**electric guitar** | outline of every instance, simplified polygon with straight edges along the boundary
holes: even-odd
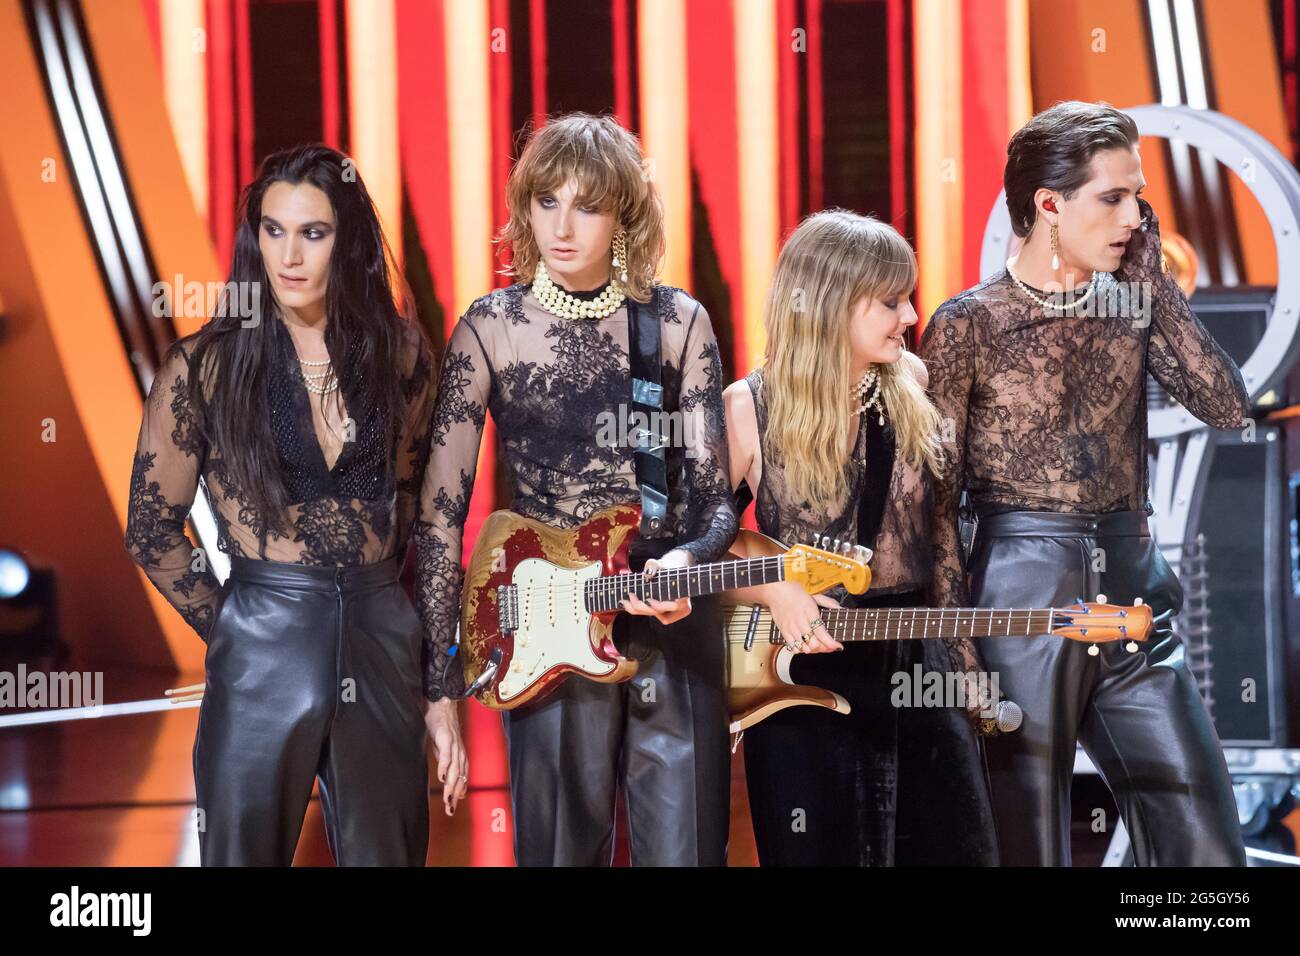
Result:
[[[936,608],[902,608],[820,609],[828,636],[840,642],[883,641],[961,637],[1031,636],[1051,634],[1091,645],[1116,641],[1135,642],[1148,640],[1153,624],[1151,609],[1138,599],[1132,607],[1109,605],[1099,601],[1052,609]],[[796,654],[788,649],[767,608],[759,604],[728,603],[724,597],[725,658],[731,733],[737,734],[783,708],[806,705],[821,706],[846,715],[851,707],[841,695],[819,687],[795,684],[789,668]],[[758,555],[782,549],[781,543],[742,529],[731,553]],[[1137,651],[1136,643],[1127,644],[1129,651]],[[1099,652],[1092,645],[1089,654]]]
[[[485,706],[506,711],[535,700],[573,673],[598,682],[625,682],[637,672],[637,663],[621,656],[612,639],[613,622],[628,591],[643,599],[666,601],[785,580],[798,582],[811,594],[842,584],[852,593],[863,593],[870,583],[869,549],[837,545],[837,553],[801,545],[760,555],[678,568],[661,568],[650,580],[640,573],[628,573],[628,549],[640,521],[640,507],[624,505],[601,510],[572,530],[557,529],[507,510],[494,512],[484,521],[464,580],[460,643],[466,682]]]

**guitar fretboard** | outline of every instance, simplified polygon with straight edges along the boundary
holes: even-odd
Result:
[[[1054,617],[1058,612],[1052,609],[932,608],[871,608],[867,609],[822,609],[821,616],[831,637],[839,641],[904,640],[911,639],[1010,636],[1028,636],[1051,633],[1055,624]],[[782,643],[782,638],[765,609],[759,626],[769,626],[771,643]]]
[[[587,610],[593,613],[621,610],[621,602],[630,592],[643,600],[671,601],[688,596],[698,596],[784,580],[784,555],[717,562],[679,568],[662,568],[648,580],[643,573],[603,576],[584,583],[584,602]]]

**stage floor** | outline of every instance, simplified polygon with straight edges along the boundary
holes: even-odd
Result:
[[[0,866],[171,866],[198,865],[198,845],[192,822],[194,803],[192,749],[199,709],[193,705],[149,713],[71,720],[20,727],[0,727]],[[471,752],[470,793],[453,818],[443,814],[436,772],[431,765],[429,866],[512,866],[513,860],[505,744],[499,715],[472,702],[461,711]],[[107,670],[104,679],[104,704],[160,698],[167,687],[197,683],[203,676]],[[732,762],[729,865],[754,866],[757,862],[745,786],[742,745]],[[332,866],[318,797],[312,796],[295,857],[295,866]],[[1087,832],[1086,819],[1075,827],[1075,866],[1096,866],[1105,850],[1105,839]],[[615,856],[616,865],[628,862],[621,823]]]
[[[159,712],[74,720],[12,728],[0,727],[0,866],[166,866],[199,864],[198,845],[192,822],[194,804],[192,750],[199,709],[191,706]],[[430,767],[430,838],[427,862],[430,866],[513,865],[509,792],[500,716],[476,704],[466,703],[462,712],[472,756],[469,796],[450,819],[443,811],[435,767]],[[166,688],[202,681],[202,674],[170,679],[151,672],[107,672],[104,679],[105,703],[159,698]],[[730,865],[757,865],[745,791],[742,756],[738,753],[733,764]],[[295,866],[331,866],[318,796],[312,795],[295,857]],[[615,862],[627,862],[621,827]]]

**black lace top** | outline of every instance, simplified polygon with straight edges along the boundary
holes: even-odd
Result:
[[[277,352],[266,380],[273,437],[291,504],[280,532],[259,518],[224,465],[221,453],[200,434],[187,390],[193,335],[179,340],[169,350],[151,386],[134,455],[125,545],[155,586],[205,640],[218,602],[219,583],[184,528],[200,479],[218,527],[218,548],[229,555],[312,565],[346,567],[374,563],[405,552],[427,457],[434,388],[432,351],[415,328],[407,328],[400,370],[406,399],[398,445],[390,449],[376,408],[360,409],[345,395],[344,408],[355,423],[331,466],[315,430],[309,396],[291,336],[280,320],[275,318]],[[207,395],[220,383],[204,382]]]
[[[1149,372],[1187,411],[1216,428],[1239,427],[1250,407],[1240,371],[1197,319],[1174,279],[1161,274],[1150,280],[1150,321],[1124,314],[1060,315],[1043,309],[1018,288],[1005,270],[942,304],[926,328],[919,353],[928,366],[931,394],[946,424],[945,447],[952,461],[936,491],[934,534],[936,570],[932,598],[937,607],[969,605],[957,530],[957,506],[964,485],[977,512],[1014,509],[1085,513],[1148,509],[1146,478],[1147,409],[1144,373]],[[1114,303],[1115,276],[1101,272],[1094,296]]]
[[[620,410],[631,404],[627,307],[599,320],[559,318],[541,309],[527,285],[516,284],[477,299],[458,321],[447,347],[432,428],[432,457],[424,480],[415,532],[418,567],[417,601],[426,635],[425,690],[428,699],[437,700],[458,625],[462,580],[462,539],[486,414],[491,410],[512,489],[511,510],[559,528],[574,527],[599,510],[616,504],[640,504],[627,426],[619,428]],[[735,538],[737,521],[727,481],[728,467],[718,346],[706,311],[682,290],[657,285],[650,306],[661,322],[663,409],[683,413],[665,431],[681,437],[668,448],[669,518],[672,532],[697,563],[719,558]],[[447,681],[449,690],[461,687],[458,665]]]
[[[893,430],[887,419],[883,427],[873,411],[861,415],[854,447],[846,468],[847,488],[842,498],[830,508],[820,509],[795,499],[788,489],[780,463],[767,445],[768,407],[761,368],[745,378],[753,397],[762,461],[755,513],[759,531],[788,545],[813,543],[814,534],[863,544],[873,549],[871,586],[868,593],[871,597],[924,589],[930,578],[930,533],[931,483],[927,476],[896,454]],[[831,594],[843,603],[849,596],[839,587]],[[743,484],[742,503],[750,490]]]
[[[861,416],[852,454],[846,468],[847,488],[843,498],[830,508],[818,509],[795,498],[786,485],[780,462],[766,444],[768,410],[761,369],[753,371],[746,380],[753,396],[762,460],[755,514],[760,531],[787,544],[811,543],[815,533],[872,547],[870,590],[861,595],[851,595],[840,585],[827,593],[846,607],[921,606],[932,576],[931,527],[933,480],[928,470],[915,468],[898,454],[891,422],[879,423],[879,416],[869,412]],[[943,638],[944,653],[934,658],[931,666],[943,670],[945,654],[948,667],[957,672],[980,670],[979,651],[969,638]],[[748,505],[749,488],[744,481],[737,490],[740,512]]]

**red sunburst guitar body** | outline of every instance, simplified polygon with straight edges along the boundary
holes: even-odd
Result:
[[[600,511],[574,529],[558,529],[508,511],[493,512],[483,524],[464,580],[460,647],[467,682],[481,681],[477,698],[492,709],[512,709],[537,699],[572,674],[602,682],[626,681],[636,673],[637,664],[620,656],[612,640],[613,622],[628,591],[659,601],[713,593],[781,580],[793,580],[813,594],[842,583],[853,593],[862,593],[870,583],[866,548],[841,554],[800,545],[776,554],[661,570],[651,579],[628,573],[628,550],[640,521],[639,507],[617,506]]]

